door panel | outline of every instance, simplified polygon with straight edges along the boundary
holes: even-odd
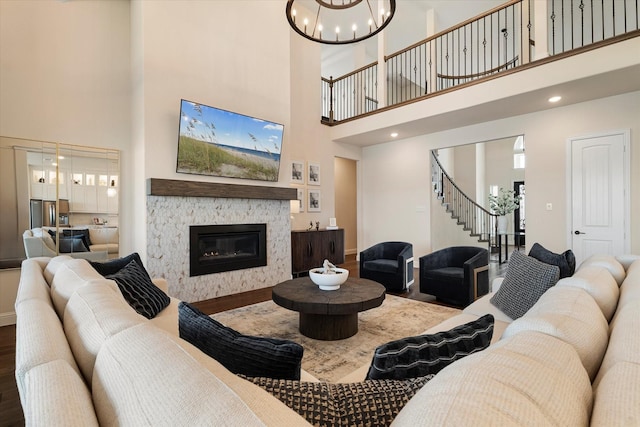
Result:
[[[625,135],[620,133],[594,137],[574,139],[571,142],[572,197],[572,248],[579,263],[593,254],[609,254],[613,255],[625,253]]]

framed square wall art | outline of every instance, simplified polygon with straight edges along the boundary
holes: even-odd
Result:
[[[305,172],[304,161],[292,160],[291,163],[291,182],[295,184],[305,184],[305,175],[304,170]]]
[[[311,185],[321,185],[320,165],[316,163],[309,163],[308,168],[308,184]]]
[[[304,212],[305,210],[305,193],[304,189],[300,188],[298,188],[297,191],[297,198],[299,202],[300,208],[300,212]]]
[[[313,189],[309,189],[311,190],[308,190],[308,212],[320,212],[321,210],[321,194],[320,190]]]

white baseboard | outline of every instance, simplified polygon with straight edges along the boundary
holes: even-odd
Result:
[[[0,313],[0,327],[12,325],[16,324],[16,316],[15,312],[8,312],[6,313]]]
[[[357,249],[345,249],[345,255],[349,255],[358,254],[358,253]]]

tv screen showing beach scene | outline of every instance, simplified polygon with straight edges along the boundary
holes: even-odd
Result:
[[[268,181],[278,181],[284,125],[216,108],[185,100],[181,100],[177,166],[177,173],[183,173]]]

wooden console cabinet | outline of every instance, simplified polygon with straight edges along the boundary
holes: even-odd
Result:
[[[322,266],[324,260],[327,259],[335,265],[341,264],[345,262],[344,249],[344,229],[338,229],[336,230],[331,230],[291,231],[291,238],[292,260],[292,275],[297,276],[313,268]]]

